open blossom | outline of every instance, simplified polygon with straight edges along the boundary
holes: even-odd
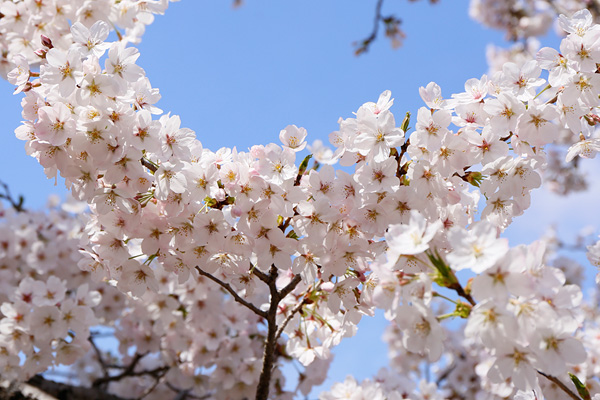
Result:
[[[573,144],[568,150],[565,161],[569,162],[577,156],[585,158],[594,158],[597,152],[600,151],[600,139],[595,137],[595,127],[590,126],[584,118],[580,122],[580,140]]]
[[[437,361],[442,353],[443,346],[444,332],[439,323],[429,308],[419,302],[415,302],[410,306],[406,306],[399,310],[396,319],[398,325],[404,332],[403,341],[405,348],[411,352],[426,354],[429,361]]]
[[[377,162],[385,161],[389,156],[390,149],[397,146],[401,145],[404,137],[404,132],[395,126],[395,120],[392,114],[388,110],[378,114],[368,113],[363,113],[359,115],[359,126],[360,132],[355,140],[355,145],[361,154],[365,155]]]
[[[17,89],[15,89],[15,94],[20,93],[24,88],[26,84],[29,80],[30,75],[29,64],[26,57],[18,53],[13,59],[13,63],[15,64],[15,68],[7,74],[7,78],[10,83],[17,86]]]
[[[447,256],[448,261],[453,269],[460,270],[468,268],[477,273],[483,272],[489,268],[505,254],[508,249],[508,243],[507,239],[501,238],[497,238],[497,228],[489,223],[482,221],[476,224],[468,230],[460,227],[452,228],[448,235],[448,240],[452,246],[452,250]]]
[[[56,146],[64,144],[68,137],[75,134],[76,121],[73,119],[71,111],[63,103],[59,103],[54,106],[49,106],[41,107],[38,112],[39,118],[35,128],[35,133],[38,138]]]
[[[426,219],[417,211],[414,210],[410,212],[410,219],[408,224],[403,224],[391,225],[385,235],[387,243],[389,247],[388,253],[391,260],[395,260],[401,255],[413,255],[421,253],[429,248],[429,243],[442,227],[441,221],[437,221],[433,223],[428,223]]]
[[[559,116],[553,105],[546,105],[538,106],[530,104],[526,112],[519,117],[516,134],[520,140],[526,141],[532,146],[541,146],[550,143],[556,139],[558,134],[558,127],[552,122]]]
[[[594,158],[596,154],[600,151],[600,139],[596,138],[582,140],[572,145],[569,149],[566,156],[565,161],[568,162],[572,161],[577,155],[584,158]]]
[[[163,115],[160,119],[160,121],[162,128],[160,132],[161,148],[164,156],[168,159],[174,158],[180,160],[184,160],[189,156],[191,147],[194,143],[195,139],[195,134],[190,128],[180,128],[181,121],[179,116],[175,116]]]
[[[306,146],[306,140],[307,133],[305,128],[299,128],[295,125],[288,125],[286,128],[280,131],[279,137],[284,146],[289,148],[296,152],[303,150]]]
[[[422,99],[430,109],[443,109],[446,105],[446,101],[442,98],[441,88],[435,82],[430,82],[425,88],[421,87],[419,89],[419,93]]]
[[[80,54],[76,49],[69,49],[66,53],[62,50],[54,48],[49,50],[46,56],[47,63],[41,66],[40,76],[41,82],[58,85],[59,93],[64,97],[68,97],[75,90],[77,85],[80,84],[84,76]]]
[[[91,54],[99,58],[103,55],[105,51],[109,48],[110,44],[104,42],[108,37],[110,30],[109,25],[103,21],[97,21],[88,29],[86,26],[79,22],[74,23],[71,28],[74,43],[79,46],[75,47],[79,50],[82,55],[86,56]]]

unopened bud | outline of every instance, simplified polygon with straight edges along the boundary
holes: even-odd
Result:
[[[48,37],[47,36],[42,34],[41,37],[41,41],[42,45],[48,48],[48,49],[52,49],[53,47],[52,40]]]
[[[366,278],[365,274],[361,271],[355,271],[356,274],[358,279],[363,283],[366,282]]]
[[[34,54],[35,54],[42,59],[44,59],[46,58],[47,50],[43,49],[39,49],[34,52]]]
[[[26,82],[24,86],[21,91],[22,93],[30,91],[33,87],[31,83],[32,82]]]
[[[474,171],[469,171],[465,176],[467,182],[474,186],[479,187],[483,179],[484,179],[482,174],[480,173],[482,172]]]
[[[402,122],[400,127],[405,134],[410,128],[409,129],[410,119],[411,115],[410,112],[407,112]]]

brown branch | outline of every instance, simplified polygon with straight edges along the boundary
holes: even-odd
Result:
[[[284,299],[285,297],[295,289],[301,280],[301,278],[300,274],[298,274],[294,276],[294,277],[286,286],[279,291],[278,295],[280,300]]]
[[[284,298],[296,288],[301,279],[300,275],[295,275],[289,283],[278,292],[277,286],[278,270],[276,266],[272,263],[268,275],[251,264],[251,271],[262,281],[269,287],[270,295],[270,305],[265,317],[267,321],[267,336],[264,343],[263,360],[263,364],[256,393],[255,400],[267,400],[269,394],[273,365],[276,358],[276,352],[277,342],[285,326],[291,317],[286,318],[281,328],[277,326],[276,319],[279,303]]]
[[[168,367],[161,367],[165,369],[158,371],[155,376],[155,374],[151,374],[154,376],[155,380],[154,384],[152,386],[145,390],[143,394],[136,399],[136,400],[140,400],[144,398],[154,391],[154,390],[161,382],[163,377],[165,376],[169,369]],[[185,396],[181,399],[185,399]]]
[[[154,173],[156,172],[158,168],[157,167],[156,165],[145,158],[141,158],[140,161],[142,165]]]
[[[303,298],[291,311],[290,313],[285,319],[279,327],[276,333],[276,341],[280,337],[288,323],[289,323],[296,313],[298,313],[306,303],[305,298]]]
[[[252,274],[256,275],[259,279],[269,285],[269,276],[256,267],[255,266],[251,266],[251,270]]]
[[[575,400],[581,400],[581,398],[572,391],[563,383],[557,378],[551,375],[549,375],[541,371],[537,370],[538,373],[555,384],[562,390],[570,397]]]
[[[267,312],[261,310],[251,303],[242,298],[230,285],[224,282],[212,275],[202,270],[200,267],[196,266],[195,268],[201,275],[206,277],[219,285],[230,293],[236,301],[244,306],[249,309],[260,317],[267,318]]]
[[[97,388],[110,382],[122,379],[128,376],[132,376],[134,374],[134,370],[137,365],[141,359],[146,355],[144,354],[140,354],[136,353],[133,359],[129,365],[125,368],[123,372],[117,375],[110,376],[106,376],[101,378],[97,378],[92,385],[93,388]]]
[[[40,375],[36,375],[27,381],[21,391],[23,393],[27,393],[28,386],[33,387],[57,399],[66,400],[124,400],[124,398],[110,394],[98,388],[89,388],[81,386],[73,386],[68,384],[51,381],[46,379]]]
[[[263,364],[256,393],[255,400],[268,400],[273,366],[275,359],[275,355],[277,340],[276,334],[277,330],[276,317],[279,303],[281,299],[280,294],[277,290],[276,281],[278,275],[278,271],[274,264],[272,264],[268,275],[264,278],[269,288],[271,296],[270,304],[266,319],[267,321],[267,337],[265,343],[263,355]],[[255,271],[259,270],[255,268]]]
[[[466,293],[464,289],[460,284],[460,283],[455,284],[457,285],[453,285],[448,288],[455,290],[458,295],[466,299],[472,306],[476,306],[477,303],[475,301],[470,294]]]
[[[377,0],[375,11],[375,15],[373,28],[371,34],[366,38],[362,40],[360,45],[355,51],[355,55],[359,55],[367,51],[370,45],[376,38],[378,34],[380,21],[382,20],[381,10],[384,0]]]
[[[19,200],[14,199],[11,194],[8,184],[4,183],[5,182],[0,181],[0,185],[4,190],[4,194],[0,193],[0,199],[4,199],[8,201],[15,210],[15,211],[19,212],[23,212],[26,210],[23,206],[24,200],[24,198],[21,194],[18,199]]]
[[[94,341],[92,336],[88,337],[88,339],[91,344],[94,350],[97,357],[99,363],[103,372],[104,377],[108,377],[109,375],[108,366],[102,356],[100,349],[99,349]]]

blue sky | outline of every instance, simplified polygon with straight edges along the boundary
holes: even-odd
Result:
[[[327,143],[327,134],[337,129],[338,117],[348,118],[365,101],[376,101],[382,91],[389,89],[396,100],[392,109],[399,123],[407,110],[414,114],[423,105],[417,89],[433,80],[440,85],[446,97],[463,90],[464,82],[471,77],[479,77],[486,72],[485,48],[488,43],[505,44],[502,33],[485,29],[468,17],[468,0],[442,0],[434,6],[427,2],[387,1],[384,5],[383,14],[394,13],[403,20],[402,27],[407,34],[403,47],[392,51],[388,40],[380,36],[367,53],[359,57],[353,55],[352,42],[365,38],[372,30],[375,0],[305,0],[299,1],[249,0],[240,8],[232,10],[231,1],[184,0],[171,5],[165,16],[160,17],[148,28],[139,47],[141,54],[138,64],[144,68],[154,87],[159,88],[163,97],[158,105],[165,111],[180,115],[183,126],[193,129],[205,147],[215,150],[224,146],[245,150],[255,144],[277,143],[279,131],[290,124],[306,127],[310,142],[318,138]],[[4,137],[0,160],[0,179],[9,184],[14,194],[25,194],[27,207],[41,207],[49,194],[57,193],[64,197],[65,191],[61,184],[45,178],[41,168],[35,160],[26,156],[23,143],[14,138],[13,130],[20,122],[20,97],[11,95],[12,87],[4,81],[0,81],[0,108]],[[592,204],[596,196],[560,198],[540,190],[534,197],[531,215],[519,218],[507,233],[512,244],[532,242],[550,223],[556,223],[568,233],[589,223],[598,222],[599,217],[576,213],[574,205]],[[365,321],[356,337],[345,342],[336,349],[336,357],[326,387],[350,374],[360,379],[370,376],[387,363],[387,348],[380,340],[385,323],[379,318]],[[552,36],[542,40],[542,45],[556,45],[558,39]],[[597,184],[591,187],[596,195],[599,191]]]

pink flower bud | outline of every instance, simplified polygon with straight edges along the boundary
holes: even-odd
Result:
[[[42,34],[41,37],[41,44],[49,49],[53,48],[52,40],[48,37],[47,36]]]
[[[42,59],[45,59],[46,57],[47,50],[43,49],[39,49],[34,52],[34,54],[35,54]]]

